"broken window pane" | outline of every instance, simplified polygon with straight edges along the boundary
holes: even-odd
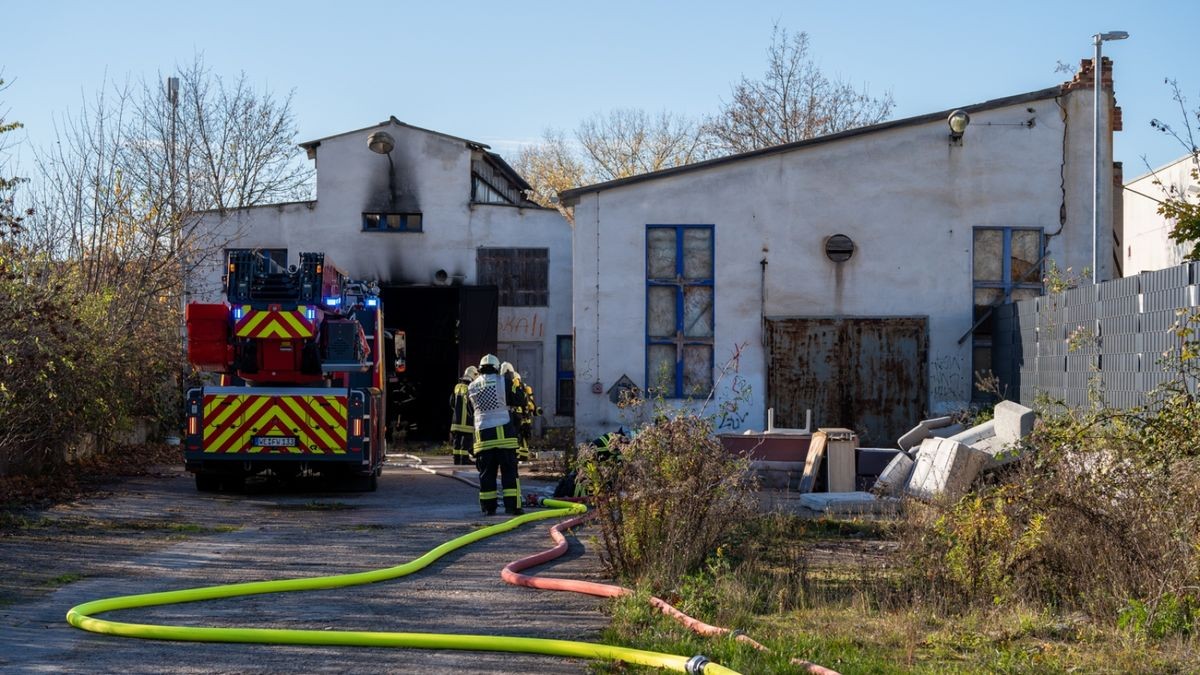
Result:
[[[685,279],[711,279],[713,275],[713,267],[712,228],[684,228],[684,260],[683,271]]]
[[[647,277],[654,279],[673,279],[677,276],[676,267],[676,231],[672,228],[649,228],[647,232]]]
[[[651,344],[647,349],[648,383],[651,388],[668,396],[673,396],[675,389],[676,357],[676,347],[672,345]]]
[[[1003,281],[1003,231],[998,229],[975,229],[974,235],[973,275],[974,281],[989,281],[998,282]]]
[[[1004,295],[1004,290],[999,288],[976,288],[974,292],[974,303],[976,307],[990,307],[1003,301]]]
[[[1032,298],[1038,297],[1041,293],[1040,289],[1022,288],[1014,288],[1011,294],[1011,301],[1015,302]]]
[[[1040,271],[1034,269],[1041,256],[1041,232],[1032,230],[1013,230],[1011,244],[1011,270],[1012,280],[1017,283],[1040,282]]]
[[[706,396],[712,387],[712,345],[684,345],[683,350],[683,378],[683,395],[688,396]]]
[[[650,337],[673,337],[676,332],[676,286],[652,286],[648,288],[647,333]]]
[[[686,286],[684,290],[684,336],[689,337],[713,337],[713,288],[708,286]]]

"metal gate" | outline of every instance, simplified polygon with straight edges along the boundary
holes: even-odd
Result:
[[[883,318],[792,318],[767,320],[769,364],[767,388],[768,406],[775,408],[775,426],[796,428],[805,426],[805,409],[812,409],[814,425],[820,427],[845,427],[857,430],[864,445],[888,445],[925,416],[928,406],[928,320],[923,317]]]

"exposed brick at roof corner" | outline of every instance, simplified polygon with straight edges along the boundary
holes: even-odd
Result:
[[[1091,89],[1093,85],[1093,64],[1092,59],[1081,59],[1080,68],[1071,80],[1062,84],[1060,89],[1064,92],[1080,89]],[[1104,89],[1113,90],[1112,60],[1107,57],[1102,57],[1101,70],[1101,84]]]
[[[1081,59],[1079,71],[1075,74],[1071,81],[1066,82],[1061,85],[1062,93],[1082,89],[1093,89],[1093,59]],[[1101,88],[1113,92],[1113,63],[1109,57],[1101,57]],[[1112,99],[1114,103],[1110,117],[1111,130],[1115,132],[1123,130],[1123,122],[1122,109],[1115,105],[1115,93]]]

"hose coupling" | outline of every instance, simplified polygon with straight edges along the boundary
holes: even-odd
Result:
[[[705,668],[712,661],[703,655],[695,655],[688,660],[685,665],[685,672],[689,675],[702,675]]]
[[[740,637],[746,635],[745,632],[740,629],[732,629],[729,634],[730,638],[735,639],[735,640]]]

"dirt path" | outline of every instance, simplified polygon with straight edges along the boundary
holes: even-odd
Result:
[[[255,580],[334,574],[393,566],[411,560],[444,541],[499,520],[480,517],[473,487],[407,467],[388,465],[376,493],[282,493],[255,489],[240,495],[196,493],[190,476],[176,468],[110,486],[111,493],[33,515],[25,527],[0,537],[0,670],[5,672],[238,673],[586,673],[587,663],[548,657],[456,651],[179,643],[105,637],[66,625],[64,615],[74,604],[102,597]],[[554,521],[541,521],[454,552],[420,572],[398,580],[349,589],[258,596],[114,613],[105,617],[129,622],[230,626],[491,634],[597,641],[606,621],[597,598],[508,586],[498,578],[504,563],[552,545],[547,530]],[[585,530],[566,556],[538,571],[544,575],[599,580],[599,564]]]

